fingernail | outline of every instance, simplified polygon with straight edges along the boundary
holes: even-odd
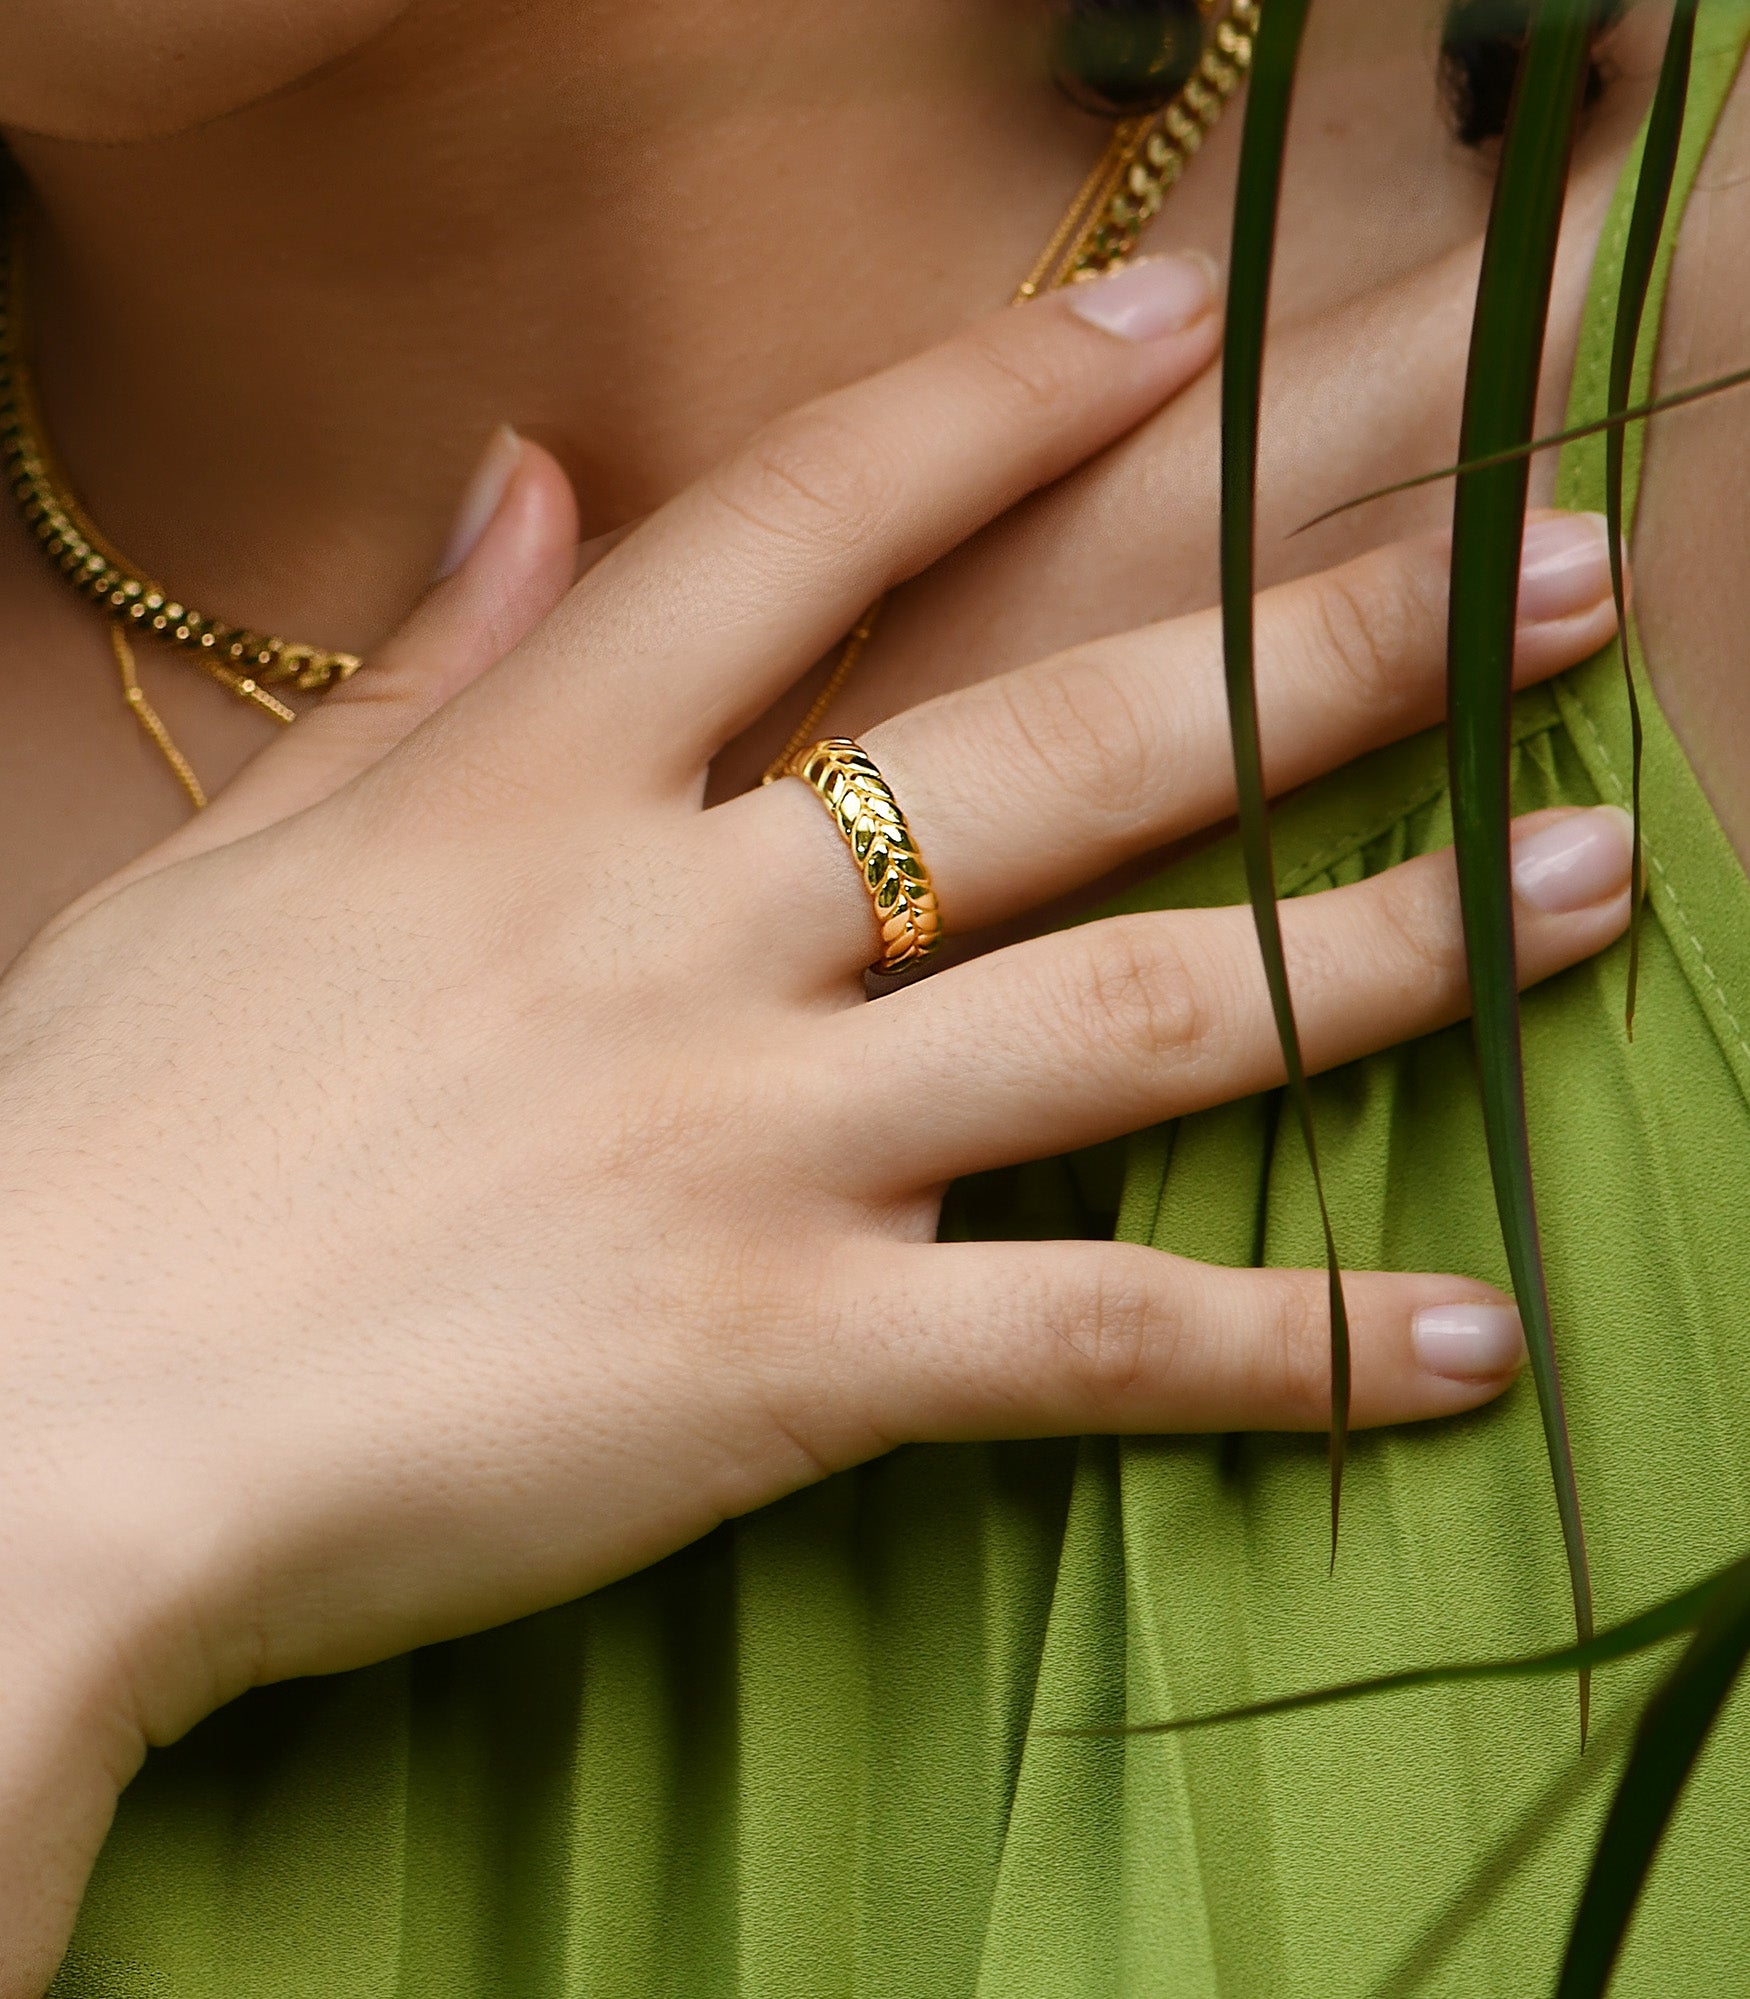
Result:
[[[1418,1364],[1430,1374],[1463,1381],[1495,1381],[1516,1371],[1526,1355],[1520,1314],[1510,1306],[1468,1303],[1426,1309],[1416,1314],[1412,1322],[1412,1346]]]
[[[1550,514],[1528,523],[1524,540],[1518,606],[1519,622],[1527,625],[1558,620],[1592,608],[1612,593],[1606,517],[1595,513]]]
[[[1577,912],[1628,890],[1632,858],[1633,823],[1629,814],[1615,807],[1599,807],[1572,813],[1514,836],[1511,877],[1516,895],[1533,909],[1552,914]]]
[[[494,432],[470,480],[442,554],[434,572],[434,581],[440,581],[455,573],[471,555],[495,515],[522,454],[522,440],[508,424],[501,424]]]
[[[1143,342],[1183,331],[1212,312],[1217,299],[1217,274],[1213,262],[1198,252],[1142,259],[1113,274],[1070,289],[1070,309],[1086,322],[1129,341]]]

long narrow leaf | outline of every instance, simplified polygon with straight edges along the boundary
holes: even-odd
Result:
[[[1372,502],[1452,479],[1469,472],[1487,470],[1541,454],[1722,393],[1750,384],[1750,366],[1696,383],[1561,431],[1547,434],[1506,450],[1427,471],[1357,495],[1314,515],[1290,531],[1286,539],[1291,539]]]
[[[1653,1862],[1696,1761],[1750,1655],[1750,1566],[1742,1565],[1735,1579],[1714,1597],[1685,1653],[1644,1710],[1626,1769],[1614,1797],[1575,1919],[1557,1991],[1557,1999],[1602,1999]]]
[[[1576,1630],[1582,1643],[1593,1634],[1593,1611],[1585,1541],[1555,1349],[1532,1180],[1526,1119],[1511,876],[1510,751],[1516,608],[1528,489],[1528,461],[1520,459],[1460,475],[1455,496],[1449,641],[1449,750],[1456,849],[1484,1122],[1500,1223],[1537,1388],[1570,1579]],[[1589,62],[1593,10],[1589,0],[1536,0],[1517,85],[1483,255],[1466,388],[1459,457],[1476,460],[1525,444],[1534,434],[1538,387],[1567,175]],[[1580,1735],[1586,1736],[1590,1681],[1580,1674]]]
[[[1270,0],[1255,44],[1241,151],[1230,265],[1223,380],[1221,583],[1227,693],[1237,791],[1240,838],[1251,905],[1288,1083],[1313,1176],[1323,1232],[1329,1285],[1331,1402],[1329,1446],[1332,1565],[1336,1558],[1351,1392],[1350,1340],[1338,1252],[1321,1172],[1312,1107],[1292,1001],[1279,915],[1257,706],[1254,646],[1256,499],[1259,419],[1264,352],[1283,164],[1298,58],[1310,0]]]
[[[1698,0],[1675,0],[1660,78],[1649,117],[1636,195],[1625,244],[1608,393],[1608,411],[1619,412],[1628,406],[1652,277],[1675,177],[1692,72]],[[1632,1040],[1639,981],[1644,876],[1642,779],[1644,758],[1644,726],[1630,653],[1623,560],[1626,427],[1617,425],[1606,433],[1606,502],[1612,583],[1632,732],[1633,887],[1626,1006],[1627,1031]]]
[[[1718,1605],[1737,1591],[1750,1589],[1750,1560],[1739,1560],[1635,1617],[1598,1633],[1584,1643],[1518,1657],[1411,1669],[1166,1721],[1041,1729],[1039,1735],[1073,1737],[1166,1736],[1306,1711],[1430,1686],[1545,1677],[1595,1669],[1644,1652],[1682,1633],[1695,1631]]]

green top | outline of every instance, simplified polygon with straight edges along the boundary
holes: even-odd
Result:
[[[1570,1613],[1534,1395],[1526,1384],[1478,1416],[1356,1440],[1339,1572],[1328,1580],[1323,1440],[1256,1437],[908,1450],[733,1525],[646,1573],[548,1615],[358,1673],[255,1693],[153,1760],[125,1798],[56,1992],[60,1999],[413,1999],[895,1996],[899,1999],[1328,1999],[1417,1992],[1521,1999],[1546,1989],[1648,1663],[1600,1676],[1593,1751],[1579,1759],[1571,1682],[1432,1691],[1185,1740],[1030,1737],[1028,1725],[1163,1716],[1406,1664],[1560,1643]],[[1524,1008],[1532,1133],[1601,1620],[1627,1615],[1750,1545],[1750,1425],[1745,1422],[1750,1243],[1730,1191],[1750,1178],[1750,913],[1743,874],[1646,687],[1651,904],[1636,1045],[1624,1044],[1622,949],[1537,991]],[[1464,1270],[1505,1281],[1463,1028],[1344,1070],[1316,1086],[1335,1214],[1351,1265]],[[1320,1260],[1305,1160],[1274,1100],[1254,1100],[1143,1136],[1130,1147],[1119,1226],[1128,1237],[1231,1264]],[[1741,1704],[1703,1761],[1634,1930],[1618,1992],[1704,1999],[1750,1990],[1750,1738]],[[1280,870],[1294,893],[1356,879],[1448,840],[1443,748],[1434,734],[1365,761],[1279,812]],[[1520,808],[1625,798],[1629,763],[1620,667],[1611,652],[1520,702],[1514,767]],[[999,1233],[1063,1232],[1101,1191],[1098,1160],[1002,1177],[967,1192],[960,1217],[997,1215]],[[1686,150],[1685,195],[1750,29],[1736,0],[1713,0]],[[1577,372],[1575,409],[1601,411],[1625,205],[1607,226]],[[1235,855],[1212,850],[1130,901],[1159,907],[1240,900]],[[1563,502],[1601,507],[1603,448],[1595,441],[1567,455]]]

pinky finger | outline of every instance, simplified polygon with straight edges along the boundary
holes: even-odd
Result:
[[[1320,1272],[1217,1268],[1126,1243],[950,1243],[885,1251],[869,1296],[882,1300],[878,1323],[865,1332],[878,1428],[893,1436],[925,1441],[1079,1434],[1324,1430],[1330,1411],[1327,1278]],[[1452,1415],[1485,1403],[1511,1383],[1525,1358],[1520,1321],[1511,1302],[1487,1285],[1457,1277],[1363,1273],[1345,1277],[1354,1361],[1353,1423],[1359,1428]]]

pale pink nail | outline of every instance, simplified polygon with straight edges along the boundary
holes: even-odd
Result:
[[[1547,515],[1528,523],[1524,540],[1518,603],[1519,622],[1528,625],[1559,620],[1593,608],[1611,595],[1611,584],[1607,522],[1603,515],[1594,513]]]
[[[1629,814],[1615,807],[1600,807],[1574,813],[1515,835],[1512,852],[1512,877],[1515,894],[1533,909],[1550,914],[1575,913],[1627,892],[1632,862],[1632,821]]]
[[[1525,1347],[1520,1315],[1513,1307],[1478,1303],[1467,1303],[1426,1309],[1416,1314],[1412,1322],[1412,1346],[1418,1364],[1429,1374],[1470,1382],[1498,1380],[1515,1372],[1524,1361]]]
[[[498,510],[522,454],[522,440],[507,423],[495,430],[470,480],[433,578],[439,582],[458,571],[472,553]]]
[[[1145,258],[1111,275],[1071,288],[1071,309],[1086,322],[1128,341],[1143,342],[1184,331],[1213,311],[1218,294],[1215,266],[1199,253]]]

